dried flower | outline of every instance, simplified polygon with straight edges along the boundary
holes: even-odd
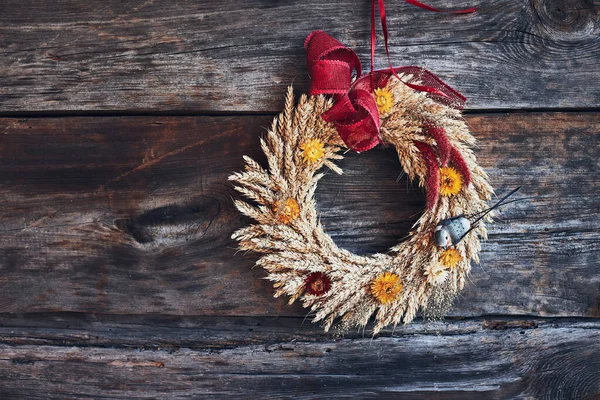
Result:
[[[451,167],[441,167],[440,170],[440,194],[443,196],[450,197],[455,195],[459,193],[462,187],[462,178],[459,172],[455,169]]]
[[[439,257],[439,262],[443,265],[452,269],[454,269],[458,264],[461,261],[462,257],[459,251],[453,248],[448,248],[441,253]]]
[[[302,158],[305,163],[313,163],[317,162],[324,156],[325,152],[324,147],[324,143],[317,139],[310,139],[299,146],[302,151]]]
[[[435,154],[431,146],[425,143],[415,141],[414,144],[421,154],[425,163],[427,169],[426,188],[426,205],[428,209],[432,210],[438,201],[440,186],[440,172]]]
[[[433,284],[438,284],[443,282],[448,277],[449,273],[447,267],[436,263],[431,263],[428,267],[424,274],[428,277],[428,281]]]
[[[385,88],[379,88],[374,90],[374,95],[379,113],[381,115],[387,115],[391,110],[394,104],[394,97],[391,91],[384,87]]]
[[[445,129],[441,127],[433,125],[426,125],[425,127],[427,134],[428,132],[435,141],[436,145],[440,158],[440,165],[446,165],[450,161],[451,153],[453,148],[450,142],[446,133]]]
[[[451,152],[451,160],[456,169],[461,173],[464,187],[468,186],[471,180],[471,173],[469,169],[468,165],[462,154],[455,148],[457,147],[452,147]]]
[[[371,283],[371,292],[378,302],[382,304],[386,304],[395,300],[403,287],[400,277],[396,274],[389,272],[385,272],[374,279]]]
[[[313,295],[320,296],[327,293],[331,287],[331,281],[329,277],[325,274],[321,272],[313,272],[306,276],[305,280],[306,288],[306,293]]]
[[[298,202],[294,199],[290,197],[286,199],[283,203],[278,200],[274,202],[273,207],[273,211],[276,215],[277,221],[284,224],[288,224],[292,222],[298,218],[300,214],[300,208]]]

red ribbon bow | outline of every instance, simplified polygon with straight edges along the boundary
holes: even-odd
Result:
[[[377,105],[372,93],[375,89],[385,87],[392,74],[413,89],[425,92],[435,100],[456,108],[463,108],[466,98],[450,87],[429,71],[419,67],[410,66],[393,68],[389,57],[387,24],[383,0],[378,0],[387,56],[390,68],[382,70],[374,71],[375,28],[375,0],[372,0],[371,59],[371,72],[363,75],[360,61],[356,53],[323,31],[313,31],[306,39],[304,46],[306,50],[308,66],[311,79],[309,95],[325,94],[334,96],[334,105],[322,115],[323,119],[334,124],[340,136],[348,148],[360,152],[369,150],[380,143],[380,120]],[[426,9],[432,8],[413,0],[405,0],[410,3]],[[403,81],[397,74],[413,75],[410,80]],[[458,13],[473,12],[474,9],[456,11]],[[354,70],[356,79],[352,81]]]
[[[305,46],[311,79],[309,94],[314,95],[325,94],[334,96],[335,104],[321,116],[326,121],[334,123],[341,138],[350,149],[361,152],[369,150],[379,143],[378,133],[380,126],[380,121],[376,102],[371,93],[370,82],[361,77],[362,70],[360,61],[356,53],[323,31],[313,31],[306,39]],[[355,69],[358,79],[352,84],[352,73]]]

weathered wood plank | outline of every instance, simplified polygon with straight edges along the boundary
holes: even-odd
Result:
[[[194,345],[193,340],[180,347],[111,348],[95,346],[77,347],[65,345],[0,344],[0,395],[4,398],[85,398],[103,396],[113,398],[180,398],[208,396],[212,398],[291,398],[298,399],[321,398],[416,398],[456,399],[473,398],[592,399],[600,395],[600,327],[598,322],[564,322],[526,328],[489,329],[490,325],[480,324],[458,333],[434,335],[419,333],[390,337],[333,340],[328,338],[312,341],[291,339],[286,335],[267,344],[247,342],[215,348]],[[69,329],[63,332],[73,335],[73,331]]]
[[[0,343],[8,345],[32,345],[164,349],[174,349],[182,347],[194,349],[219,349],[250,345],[269,344],[293,341],[324,342],[340,339],[363,339],[369,337],[369,332],[360,330],[347,332],[342,336],[336,333],[326,333],[318,326],[301,317],[217,316],[122,315],[90,313],[55,312],[41,313],[0,314]],[[479,318],[449,317],[439,322],[424,322],[418,319],[413,323],[383,330],[377,337],[397,337],[415,335],[443,335],[470,334],[485,330],[519,330],[545,328],[561,326],[598,327],[599,321],[592,319],[495,316],[490,318]]]
[[[99,2],[22,0],[3,0],[0,5],[0,112],[101,111],[156,112],[279,111],[281,94],[291,82],[306,91],[308,79],[302,42],[312,29],[324,29],[354,48],[368,66],[369,26],[369,1],[346,0],[333,2],[307,1],[243,0],[224,6],[222,1],[112,0]],[[401,1],[388,2],[387,7],[392,38],[391,52],[395,65],[426,65],[470,98],[470,109],[549,108],[591,108],[600,106],[600,86],[597,69],[600,58],[599,5],[590,0],[493,1],[474,0],[462,5],[479,6],[478,13],[464,16],[431,13],[408,5]],[[431,0],[432,4],[442,7],[457,7],[456,3]],[[387,67],[380,47],[378,67]]]
[[[3,207],[0,211],[0,312],[74,311],[125,314],[156,313],[178,315],[276,315],[305,316],[300,306],[286,307],[284,299],[271,299],[272,290],[261,269],[251,267],[257,255],[237,253],[229,234],[247,222],[232,207],[232,197],[236,196],[226,178],[242,166],[242,153],[261,159],[257,138],[269,122],[269,116],[240,117],[169,117],[0,119],[0,200]],[[520,314],[567,316],[600,316],[600,272],[597,267],[600,253],[600,203],[597,197],[600,113],[518,113],[469,116],[468,121],[479,140],[480,162],[501,194],[522,183],[522,194],[536,197],[507,207],[483,248],[482,267],[476,267],[453,315]],[[401,170],[392,150],[378,150],[350,156],[342,163],[346,176],[327,176],[317,190],[325,226],[341,246],[359,252],[383,251],[405,235],[424,203],[420,190],[407,190],[407,181],[395,182]]]

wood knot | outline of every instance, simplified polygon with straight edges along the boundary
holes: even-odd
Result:
[[[569,41],[597,36],[597,24],[600,13],[600,5],[594,4],[594,0],[535,0],[533,3],[534,10],[539,20],[543,33],[551,35],[553,40],[567,40]]]
[[[136,217],[115,220],[115,227],[131,235],[135,241],[141,244],[148,244],[153,243],[158,244],[177,243],[183,241],[195,240],[203,236],[211,226],[213,221],[220,214],[220,205],[217,199],[209,197],[199,197],[188,203],[182,205],[176,204],[167,205],[150,210]]]

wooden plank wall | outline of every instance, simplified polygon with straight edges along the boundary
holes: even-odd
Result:
[[[0,354],[0,398],[307,398],[536,398],[597,398],[600,394],[600,207],[598,198],[600,143],[600,4],[591,0],[473,1],[479,12],[462,16],[427,12],[399,1],[386,1],[392,38],[391,55],[396,65],[423,64],[469,97],[465,118],[479,141],[477,154],[499,194],[523,184],[522,194],[533,198],[503,208],[468,283],[446,321],[434,324],[419,321],[372,338],[367,331],[334,338],[306,320],[306,310],[274,298],[262,270],[252,267],[257,255],[238,253],[230,233],[248,222],[233,209],[234,192],[226,177],[242,167],[242,154],[261,159],[258,139],[282,104],[284,90],[292,82],[299,93],[309,86],[302,42],[310,31],[321,27],[353,47],[368,65],[369,1],[134,1],[0,0]],[[339,245],[359,253],[384,251],[406,234],[424,206],[424,194],[405,179],[393,150],[383,148],[347,157],[342,163],[346,176],[326,176],[316,193],[324,225]],[[456,3],[431,0],[430,4],[448,8]],[[380,48],[378,66],[386,66]]]

